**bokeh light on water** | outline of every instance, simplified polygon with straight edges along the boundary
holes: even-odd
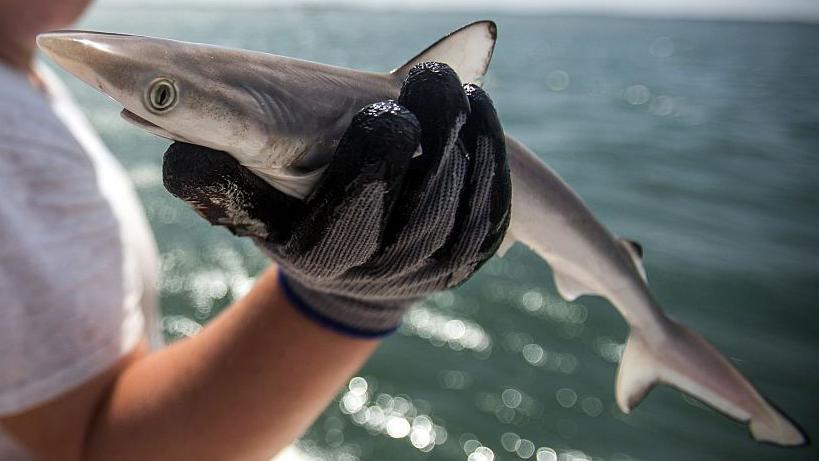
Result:
[[[708,336],[768,395],[815,436],[819,433],[816,304],[819,214],[819,29],[810,25],[508,15],[494,14],[500,37],[486,84],[508,131],[532,147],[577,190],[603,222],[616,233],[642,242],[652,291],[670,313]],[[614,405],[614,377],[626,335],[626,325],[606,301],[585,297],[573,303],[559,299],[546,264],[518,245],[503,259],[494,259],[461,288],[436,296],[418,306],[305,435],[299,446],[310,457],[336,461],[425,459],[487,461],[818,459],[817,449],[783,450],[751,442],[744,428],[670,389],[658,388],[628,417]],[[408,14],[309,9],[174,8],[96,9],[82,25],[87,28],[154,35],[255,49],[370,70],[392,69],[449,30],[486,14]],[[162,324],[170,339],[191,335],[244,292],[267,262],[250,243],[210,226],[161,188],[160,158],[167,144],[120,121],[117,107],[76,80],[67,79],[95,125],[128,170],[144,201],[162,253]]]

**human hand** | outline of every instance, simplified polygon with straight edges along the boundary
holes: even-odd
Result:
[[[407,307],[430,294],[459,285],[495,253],[509,224],[511,189],[503,132],[489,96],[476,85],[461,85],[454,71],[444,64],[423,63],[410,70],[397,101],[384,101],[365,107],[354,118],[315,190],[303,201],[281,193],[223,152],[177,141],[165,153],[163,169],[164,185],[171,193],[192,205],[209,222],[229,228],[236,235],[250,236],[281,268],[281,281],[291,302],[312,318],[339,331],[366,337],[379,336],[394,331]],[[420,143],[423,154],[414,157]]]

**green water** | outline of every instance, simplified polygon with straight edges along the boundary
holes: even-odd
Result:
[[[617,233],[642,242],[652,291],[671,314],[706,335],[767,395],[816,437],[819,432],[819,388],[817,323],[819,219],[819,26],[800,25],[540,16],[492,16],[499,24],[499,41],[486,85],[497,105],[507,131],[528,144],[572,185],[607,226]],[[335,460],[466,460],[505,460],[524,459],[559,460],[675,460],[818,459],[816,448],[785,450],[752,442],[743,427],[666,388],[656,389],[631,416],[617,411],[612,393],[618,353],[627,333],[625,323],[605,301],[586,297],[572,304],[558,300],[547,265],[518,245],[503,259],[494,259],[461,289],[437,296],[408,317],[400,333],[387,340],[346,391],[303,438],[306,451]],[[82,25],[87,28],[170,37],[260,50],[363,69],[384,70],[395,67],[449,29],[485,15],[372,13],[359,11],[184,9],[108,9],[93,10]],[[178,336],[213,318],[266,263],[251,244],[207,225],[161,187],[160,162],[166,143],[123,123],[114,104],[74,80],[67,80],[97,128],[134,179],[159,242],[163,265],[162,302],[168,336]]]

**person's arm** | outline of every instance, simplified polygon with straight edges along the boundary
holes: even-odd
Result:
[[[375,349],[378,337],[394,332],[411,303],[463,282],[498,249],[509,222],[511,189],[502,130],[489,97],[474,85],[463,88],[453,70],[442,64],[424,63],[410,71],[398,100],[371,104],[355,116],[314,191],[304,202],[282,194],[225,153],[184,143],[173,143],[164,156],[163,171],[164,186],[213,224],[225,226],[235,234],[252,237],[258,246],[279,265],[281,272],[266,271],[248,295],[202,329],[200,334],[154,354],[135,352],[104,375],[54,401],[0,423],[41,458],[48,460],[122,459],[179,460],[265,459],[296,439],[316,417],[338,389]]]
[[[318,325],[290,306],[278,284],[275,267],[261,275],[250,293],[215,319],[195,337],[180,341],[159,352],[148,354],[141,349],[125,359],[115,368],[56,400],[19,415],[2,419],[3,427],[40,459],[65,461],[82,460],[215,460],[266,459],[292,442],[312,423],[339,389],[373,352],[379,342],[345,336]]]

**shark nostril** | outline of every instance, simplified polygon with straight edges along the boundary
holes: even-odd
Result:
[[[148,110],[154,113],[163,113],[172,109],[177,101],[177,90],[174,81],[165,77],[161,77],[153,80],[150,84],[146,93],[145,104]]]

